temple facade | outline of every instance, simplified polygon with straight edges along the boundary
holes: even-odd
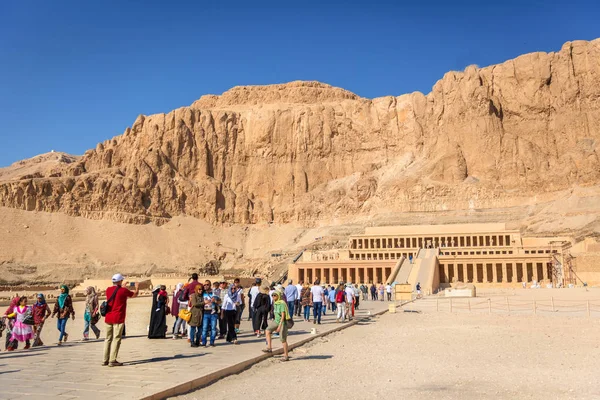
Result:
[[[571,245],[570,239],[562,237],[523,237],[519,230],[507,230],[504,223],[448,225],[371,227],[366,229],[364,234],[350,236],[347,248],[322,251],[306,251],[297,262],[289,266],[288,277],[295,280],[312,282],[318,278],[322,283],[335,283],[340,281],[358,283],[383,283],[404,280],[410,284],[410,278],[431,280],[431,288],[448,287],[458,282],[488,285],[521,286],[525,283],[558,284],[569,278],[570,266],[566,272],[564,265],[568,261],[568,249]]]

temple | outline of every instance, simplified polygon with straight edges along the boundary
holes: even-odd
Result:
[[[519,230],[507,230],[503,222],[482,224],[431,225],[374,227],[366,228],[364,234],[350,236],[347,248],[322,251],[305,251],[297,262],[289,265],[288,277],[295,280],[312,282],[318,278],[323,283],[351,282],[356,283],[381,283],[392,282],[416,284],[420,282],[425,291],[433,292],[439,288],[450,287],[458,282],[489,286],[511,286],[520,287],[524,284],[563,285],[573,280],[568,249],[572,246],[570,239],[563,237],[523,237]]]

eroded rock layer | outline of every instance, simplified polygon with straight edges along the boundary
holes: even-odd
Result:
[[[192,105],[163,114],[140,116],[121,136],[105,141],[79,158],[67,158],[43,172],[0,178],[0,206],[62,213],[132,223],[163,223],[177,215],[193,216],[213,223],[306,222],[384,211],[437,211],[474,208],[506,207],[543,200],[544,195],[571,187],[599,184],[600,170],[597,147],[600,140],[600,40],[567,42],[559,52],[527,54],[501,64],[483,68],[469,67],[463,72],[448,72],[427,95],[419,93],[368,99],[319,82],[293,82],[279,85],[236,87],[219,96],[204,96]]]

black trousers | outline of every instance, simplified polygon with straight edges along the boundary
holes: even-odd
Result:
[[[218,324],[219,330],[219,336],[225,336],[227,333],[227,324],[224,313],[222,318],[220,314],[219,316],[219,320]]]
[[[268,310],[256,309],[254,312],[253,325],[253,329],[255,332],[261,330],[265,330],[268,326],[267,322]]]
[[[237,310],[225,310],[224,315],[225,325],[226,323],[227,334],[226,338],[227,342],[232,342],[237,339],[237,335],[235,331],[235,327],[237,312]]]
[[[294,302],[294,308],[295,314],[296,316],[300,316],[302,311],[301,310],[302,307],[301,306],[300,300],[296,299]]]

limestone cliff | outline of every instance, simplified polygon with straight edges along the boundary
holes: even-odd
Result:
[[[188,215],[214,223],[301,222],[312,224],[317,220],[387,211],[424,211],[500,207],[539,201],[545,194],[577,186],[596,185],[600,182],[600,164],[597,147],[600,140],[600,38],[590,42],[567,42],[558,53],[529,53],[499,65],[447,73],[428,95],[418,93],[369,99],[317,82],[293,82],[279,85],[236,87],[219,96],[204,96],[192,105],[163,114],[140,116],[122,135],[104,142],[77,159],[71,159],[43,174],[4,177],[0,173],[0,206],[31,210],[42,210],[131,223],[163,223],[175,215]]]

